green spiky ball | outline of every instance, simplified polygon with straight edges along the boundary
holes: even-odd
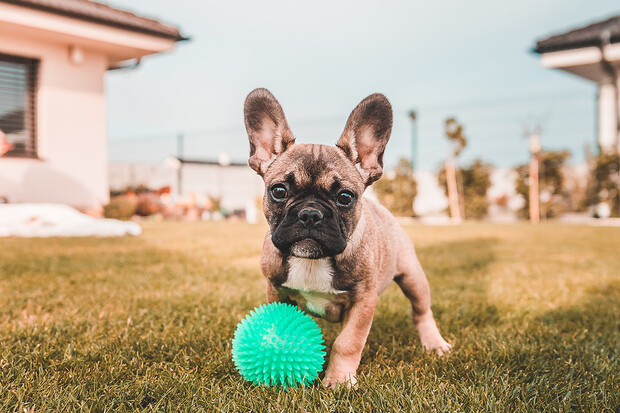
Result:
[[[283,303],[263,304],[251,311],[237,326],[232,343],[232,354],[235,365],[243,377],[254,384],[271,385],[281,385],[285,387],[292,387],[298,384],[307,385],[313,382],[321,371],[326,352],[320,328],[311,317],[295,306]]]

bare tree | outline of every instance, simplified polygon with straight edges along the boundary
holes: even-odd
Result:
[[[463,132],[463,126],[453,117],[445,120],[445,131],[446,137],[450,140],[451,144],[448,157],[445,163],[446,177],[451,219],[456,223],[460,223],[462,219],[461,209],[459,203],[458,188],[456,178],[456,159],[465,147],[468,142]]]

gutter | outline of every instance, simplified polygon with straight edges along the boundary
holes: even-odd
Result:
[[[121,62],[111,65],[107,68],[108,71],[123,70],[131,70],[135,69],[139,67],[141,63],[141,58],[137,58],[129,61],[129,63]],[[617,88],[616,91],[617,93]]]

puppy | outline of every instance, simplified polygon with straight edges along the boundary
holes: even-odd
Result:
[[[316,316],[342,323],[342,328],[333,345],[323,382],[325,386],[332,388],[341,383],[356,384],[356,373],[372,322],[378,296],[394,279],[411,303],[414,323],[424,347],[441,355],[452,347],[441,336],[432,314],[429,285],[409,238],[388,210],[373,200],[361,197],[365,189],[382,176],[383,156],[392,129],[392,110],[389,101],[381,94],[369,95],[354,109],[336,146],[297,144],[280,105],[267,89],[256,89],[247,96],[244,107],[245,124],[250,143],[249,165],[263,178],[265,185],[263,208],[270,229],[265,238],[261,256],[261,270],[267,280],[267,302],[279,301],[294,304]]]

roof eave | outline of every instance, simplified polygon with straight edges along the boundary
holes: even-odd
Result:
[[[65,10],[60,10],[50,7],[44,5],[40,5],[36,7],[18,0],[1,0],[4,2],[14,4],[19,6],[67,17],[111,27],[119,28],[125,30],[149,35],[177,42],[190,40],[190,37],[182,35],[177,29],[176,33],[167,33],[162,31],[150,30],[146,28],[138,27],[118,22],[112,22],[108,20],[94,16],[89,16]]]

